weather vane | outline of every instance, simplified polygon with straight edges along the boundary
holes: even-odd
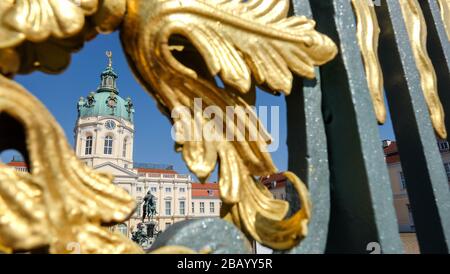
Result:
[[[112,51],[106,51],[106,56],[108,57],[109,61],[108,66],[111,67],[112,67]]]

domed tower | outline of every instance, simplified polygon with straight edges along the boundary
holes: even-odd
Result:
[[[78,117],[75,128],[75,149],[76,155],[90,167],[94,167],[104,163],[109,162],[124,168],[133,168],[133,160],[134,116],[134,108],[131,98],[124,99],[119,96],[119,91],[116,84],[118,77],[113,68],[112,63],[112,53],[108,51],[107,54],[109,61],[108,65],[101,74],[101,81],[99,86],[95,92],[91,92],[86,98],[81,97],[77,105],[78,113]]]

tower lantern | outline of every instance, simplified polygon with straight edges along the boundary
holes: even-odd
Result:
[[[91,92],[85,97],[80,98],[77,104],[78,116],[77,122],[75,128],[75,148],[77,156],[85,161],[89,166],[94,167],[109,162],[121,166],[125,168],[132,167],[132,161],[134,134],[134,107],[131,98],[124,99],[119,95],[119,91],[117,85],[118,74],[114,71],[112,59],[113,55],[111,51],[106,51],[106,56],[108,59],[107,65],[100,75],[100,84],[95,92]]]

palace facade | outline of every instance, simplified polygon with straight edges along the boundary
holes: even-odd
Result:
[[[148,190],[156,197],[157,203],[156,207],[157,213],[155,217],[159,225],[158,230],[163,231],[173,223],[192,218],[219,217],[221,202],[219,196],[219,189],[217,183],[196,184],[190,174],[178,174],[171,165],[144,163],[134,163],[133,158],[135,128],[134,123],[134,114],[135,110],[131,98],[124,99],[120,96],[117,84],[118,74],[114,71],[110,57],[110,62],[100,76],[101,81],[96,91],[80,98],[77,104],[78,117],[74,129],[74,149],[77,156],[88,166],[99,172],[109,173],[114,176],[114,183],[127,191],[130,195],[136,199],[137,206],[135,212],[129,220],[112,228],[130,237],[139,222],[141,222],[143,199]],[[8,165],[18,170],[27,172],[27,168],[23,158],[16,156]]]

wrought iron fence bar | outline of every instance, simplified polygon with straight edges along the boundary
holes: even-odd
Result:
[[[293,84],[293,89],[291,95],[286,97],[288,130],[287,128],[287,141],[289,152],[289,169],[298,175],[308,186],[313,206],[312,211],[312,219],[309,225],[309,230],[308,237],[297,247],[289,251],[289,253],[300,253],[319,254],[325,252],[329,221],[330,209],[330,199],[329,172],[326,137],[324,123],[321,110],[322,98],[320,83],[320,71],[316,69],[316,80],[303,80],[296,78]],[[308,0],[293,0],[293,12],[298,15],[303,15],[311,19],[312,15]],[[299,205],[295,204],[298,199],[295,191],[289,183],[286,188],[288,200],[292,206],[292,211],[297,210]]]
[[[432,18],[434,26],[440,41],[439,45],[442,49],[448,67],[450,67],[450,43],[449,41],[450,37],[448,37],[444,26],[443,20],[440,13],[440,9],[437,0],[430,0],[426,1],[419,1],[419,2],[426,13],[425,20],[426,18],[428,25],[429,29],[431,20]],[[444,60],[439,60],[442,62]],[[431,16],[428,14],[431,13]]]
[[[449,253],[450,225],[450,198],[449,187],[429,115],[420,82],[419,72],[416,66],[406,27],[402,17],[401,7],[398,0],[389,1],[382,1],[380,6],[376,10],[382,30],[380,44],[381,62],[385,79],[385,88],[401,160],[402,168],[406,179],[407,191],[409,197],[421,252],[426,253]]]
[[[435,68],[438,84],[438,92],[446,115],[445,120],[446,128],[450,130],[450,50],[450,38],[446,34],[439,7],[436,0],[428,0],[426,1],[419,1],[422,8],[427,25],[428,32],[427,43],[428,52]]]
[[[323,107],[326,129],[331,180],[331,213],[327,246],[327,252],[334,253],[366,253],[368,244],[372,242],[380,243],[381,251],[385,253],[401,253],[402,249],[393,204],[393,197],[386,165],[383,157],[377,125],[357,41],[355,20],[350,1],[346,0],[330,0],[318,1],[314,0],[310,2],[318,30],[330,36],[340,46],[340,54],[331,62],[321,67],[321,80],[323,96]]]

